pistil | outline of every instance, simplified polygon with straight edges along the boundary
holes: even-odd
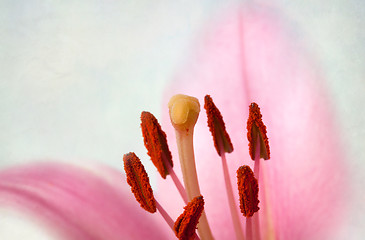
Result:
[[[191,200],[195,197],[201,195],[196,171],[193,144],[193,137],[194,127],[198,118],[200,110],[200,106],[199,102],[196,98],[180,94],[172,97],[168,105],[169,106],[169,110],[171,122],[175,129],[177,143],[181,167],[186,191],[187,191],[188,199]],[[203,210],[198,226],[198,230],[199,234],[202,239],[213,239],[213,237],[205,214]]]

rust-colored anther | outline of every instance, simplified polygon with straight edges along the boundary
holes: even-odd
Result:
[[[204,210],[204,201],[203,196],[200,195],[200,196],[193,198],[192,201],[187,204],[188,205],[184,207],[184,212],[179,216],[175,222],[174,229],[176,236],[181,240],[190,240],[194,239],[196,226],[197,226],[198,222],[203,210]]]
[[[226,152],[231,153],[233,150],[233,146],[231,142],[230,138],[226,130],[222,115],[218,109],[215,105],[212,99],[209,95],[206,95],[204,99],[205,102],[204,107],[206,111],[207,115],[208,122],[208,126],[210,130],[213,137],[214,145],[218,154],[221,155],[221,150],[224,150]],[[221,147],[220,144],[224,144]]]
[[[260,157],[266,160],[270,159],[270,150],[269,145],[266,128],[262,120],[262,117],[259,106],[256,103],[252,102],[249,108],[249,117],[247,123],[247,136],[249,143],[249,152],[252,160],[256,159],[255,158],[255,150],[258,136],[259,136],[260,142]]]
[[[141,112],[141,125],[142,133],[144,140],[144,144],[147,150],[147,152],[151,159],[151,160],[164,180],[169,173],[167,168],[166,163],[173,167],[172,156],[167,144],[166,135],[164,131],[162,130],[160,125],[154,115],[148,112]]]
[[[128,153],[123,156],[124,165],[124,169],[126,173],[128,183],[131,187],[131,189],[136,199],[140,204],[142,208],[152,213],[156,212],[156,204],[152,189],[149,182],[149,178],[139,158],[132,152]]]
[[[238,188],[239,192],[240,206],[241,211],[245,217],[249,217],[253,216],[253,214],[259,210],[258,203],[259,205],[258,195],[258,191],[259,191],[257,179],[254,176],[254,174],[249,166],[245,165],[240,167],[237,171]]]

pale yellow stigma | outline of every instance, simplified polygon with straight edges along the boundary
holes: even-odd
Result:
[[[185,132],[188,134],[190,128],[194,127],[198,118],[200,110],[200,106],[199,102],[197,98],[181,94],[173,96],[170,100],[168,104],[170,116],[171,121],[176,130]]]
[[[194,127],[198,118],[200,110],[200,105],[198,99],[193,97],[179,94],[171,98],[168,104],[171,122],[175,130],[180,162],[185,187],[189,202],[196,197],[201,195],[196,170],[193,143],[193,137]],[[213,238],[204,210],[199,220],[198,230],[201,240],[211,240]]]

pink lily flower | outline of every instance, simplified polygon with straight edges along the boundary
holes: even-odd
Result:
[[[301,46],[298,39],[294,39],[286,34],[284,23],[279,20],[268,10],[252,7],[243,12],[231,12],[206,32],[206,37],[197,48],[192,62],[178,74],[165,99],[176,93],[183,93],[203,99],[205,94],[210,94],[220,109],[225,120],[228,133],[230,134],[235,150],[227,156],[229,167],[232,173],[243,164],[254,165],[248,154],[248,142],[244,135],[249,103],[254,102],[259,103],[268,132],[272,159],[262,163],[265,173],[266,188],[259,191],[269,191],[270,199],[268,203],[261,203],[260,207],[266,204],[272,209],[275,235],[278,239],[331,239],[331,234],[339,223],[345,194],[340,192],[339,188],[344,189],[346,176],[339,139],[333,125],[329,100],[326,96],[320,73]],[[205,208],[216,239],[232,239],[234,235],[230,218],[224,182],[216,179],[223,179],[220,161],[214,148],[210,133],[206,128],[206,116],[202,113],[195,129],[196,164],[200,182],[214,184],[201,184],[202,195],[210,196],[211,200],[206,199]],[[170,145],[175,145],[173,130],[165,113],[165,124]],[[178,196],[171,195],[165,203],[169,212],[179,208],[171,203],[177,202]],[[172,191],[169,183],[161,182],[162,193]],[[231,174],[231,181],[235,183],[235,175]],[[217,227],[221,230],[214,232]]]
[[[254,166],[249,156],[245,130],[249,104],[254,101],[259,103],[268,132],[272,159],[262,162],[261,191],[267,193],[266,201],[261,201],[263,239],[331,239],[341,221],[346,173],[343,163],[339,139],[333,125],[331,110],[318,70],[296,39],[288,35],[284,24],[267,10],[251,7],[228,13],[214,23],[194,50],[191,62],[176,76],[165,97],[162,126],[166,132],[170,149],[173,154],[175,172],[180,175],[174,131],[169,121],[166,105],[172,95],[182,93],[194,96],[202,101],[205,94],[210,94],[221,111],[234,146],[234,151],[227,155],[228,165],[231,175],[231,182],[236,183],[236,170],[244,164]],[[102,167],[86,168],[53,163],[34,165],[6,170],[0,173],[0,203],[13,205],[39,216],[65,239],[174,239],[174,235],[160,216],[146,213],[134,199],[120,171]],[[206,115],[201,113],[195,129],[194,145],[197,170],[202,194],[205,200],[205,211],[215,239],[234,239],[233,225],[229,212],[220,160],[214,148],[212,138],[206,124]],[[155,196],[168,213],[176,219],[182,211],[184,203],[171,181],[167,179],[159,181]]]

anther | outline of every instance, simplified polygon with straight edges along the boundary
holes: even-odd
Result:
[[[202,196],[200,194],[200,196],[193,198],[192,201],[187,204],[188,205],[184,207],[184,212],[179,216],[175,222],[174,229],[176,236],[181,240],[189,240],[194,239],[195,235],[195,230],[198,223],[200,217],[204,208],[204,200]]]
[[[128,183],[131,187],[131,189],[136,199],[140,204],[142,208],[152,213],[156,212],[156,203],[147,173],[139,158],[132,152],[128,153],[123,156],[124,165],[124,169],[126,173]]]
[[[148,112],[141,112],[141,126],[144,142],[147,152],[151,159],[151,160],[164,180],[169,173],[168,169],[170,168],[165,164],[169,164],[171,168],[173,167],[172,156],[167,144],[166,135],[164,131],[162,130],[160,125],[154,115]]]
[[[260,157],[265,159],[266,160],[270,159],[270,152],[269,145],[266,128],[262,120],[262,117],[259,106],[256,103],[252,102],[249,108],[249,117],[247,123],[247,136],[249,143],[249,152],[252,160],[256,159],[255,158],[255,153],[256,145],[258,137],[259,135],[260,145]]]
[[[253,216],[253,214],[259,210],[258,203],[259,205],[258,195],[258,191],[259,191],[257,179],[254,176],[254,174],[249,166],[245,165],[240,167],[237,171],[238,188],[239,192],[240,206],[241,211],[245,217],[249,217]]]
[[[223,150],[226,152],[231,153],[233,150],[233,146],[231,142],[230,138],[226,130],[222,115],[218,109],[215,105],[212,99],[209,95],[206,95],[204,99],[205,102],[204,107],[206,111],[208,122],[208,126],[210,130],[213,137],[214,145],[218,154],[221,155],[221,151]]]

